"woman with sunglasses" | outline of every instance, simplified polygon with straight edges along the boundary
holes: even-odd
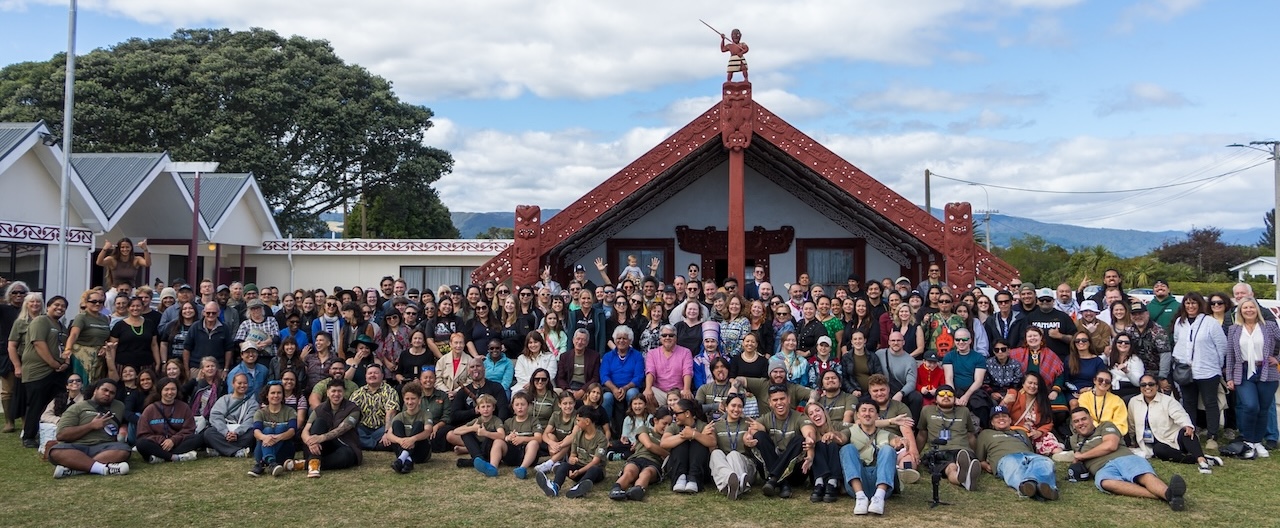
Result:
[[[1254,299],[1245,297],[1237,308],[1234,318],[1235,323],[1228,331],[1225,359],[1227,389],[1235,391],[1236,398],[1234,406],[1236,421],[1243,439],[1258,457],[1270,456],[1262,442],[1267,430],[1268,413],[1274,410],[1275,394],[1280,382],[1280,374],[1277,370],[1277,348],[1280,344],[1280,329],[1275,321],[1263,320],[1262,309]]]
[[[526,336],[535,330],[535,320],[533,315],[522,312],[519,303],[514,296],[508,295],[501,300],[501,307],[500,316],[502,327],[501,335],[506,356],[514,362],[521,354]]]
[[[1087,332],[1079,331],[1073,337],[1072,343],[1067,360],[1066,379],[1066,386],[1070,396],[1068,405],[1071,409],[1076,407],[1081,395],[1092,391],[1095,387],[1097,372],[1108,372],[1106,361],[1095,352],[1091,338]]]
[[[491,308],[490,303],[480,302],[473,307],[474,315],[471,320],[467,322],[466,332],[470,337],[470,343],[476,343],[477,348],[481,345],[490,343],[492,339],[498,339],[500,343],[503,327],[497,316]]]
[[[1234,317],[1237,308],[1234,304],[1231,297],[1224,293],[1212,293],[1207,299],[1209,310],[1209,316],[1223,327],[1225,333],[1235,322]]]
[[[716,430],[708,424],[706,418],[702,413],[702,407],[690,399],[682,398],[671,409],[674,419],[673,423],[664,431],[660,445],[668,451],[667,469],[674,478],[672,491],[676,493],[698,493],[700,484],[709,472],[710,449],[717,448]]]
[[[789,307],[779,299],[779,303],[771,308],[774,315],[772,326],[772,340],[773,346],[771,355],[776,355],[782,352],[783,346],[783,336],[787,334],[795,334],[795,324],[791,321],[792,313]]]
[[[98,379],[106,376],[107,371],[105,358],[102,357],[103,348],[110,337],[110,318],[102,313],[101,309],[105,300],[105,294],[100,287],[85,291],[81,298],[80,311],[72,321],[66,341],[66,347],[71,351],[72,363],[72,371],[79,375],[81,379],[92,383]]]
[[[56,435],[57,425],[61,417],[70,406],[85,399],[83,388],[83,378],[78,374],[73,373],[68,377],[65,390],[59,392],[45,409],[40,418],[39,433],[39,444],[42,451],[49,441],[56,441]]]
[[[494,338],[486,340],[486,354],[484,362],[486,379],[500,385],[506,392],[509,398],[513,391],[514,379],[514,362],[505,356],[505,351],[500,339]]]
[[[1097,373],[1093,381],[1093,388],[1081,393],[1079,397],[1078,406],[1086,409],[1096,425],[1106,422],[1114,423],[1122,435],[1128,434],[1130,428],[1128,411],[1124,400],[1111,392],[1113,380],[1109,370],[1104,370]]]
[[[630,326],[634,320],[635,314],[631,307],[631,303],[625,295],[617,295],[612,304],[612,314],[606,319],[605,324],[606,335],[609,336],[608,345],[609,349],[615,348],[612,338],[615,329],[620,326]],[[636,329],[632,328],[634,334]]]
[[[403,352],[409,348],[410,329],[403,322],[403,315],[394,307],[384,313],[380,326],[379,336],[377,340],[379,344],[376,354],[386,370],[390,372],[397,371],[400,358]]]
[[[1203,296],[1196,292],[1190,292],[1183,297],[1182,304],[1175,316],[1173,334],[1174,347],[1171,361],[1162,360],[1161,371],[1181,386],[1183,407],[1194,420],[1199,403],[1203,405],[1206,419],[1204,430],[1207,434],[1206,448],[1214,450],[1217,446],[1216,438],[1220,425],[1220,411],[1218,393],[1227,345],[1227,340],[1222,326],[1209,316],[1207,303]],[[1179,379],[1177,364],[1190,365],[1189,379]]]
[[[1112,392],[1126,401],[1139,393],[1139,381],[1145,373],[1145,367],[1140,357],[1133,352],[1133,339],[1129,333],[1116,336],[1113,340],[1109,360],[1110,370],[1113,380]]]
[[[1222,466],[1223,462],[1221,458],[1205,455],[1195,433],[1196,427],[1183,407],[1171,396],[1161,393],[1155,376],[1146,373],[1140,380],[1140,396],[1132,398],[1128,405],[1128,414],[1133,420],[1134,435],[1138,446],[1133,451],[1145,458],[1153,457],[1170,462],[1196,465],[1202,474],[1211,474],[1211,466]]]

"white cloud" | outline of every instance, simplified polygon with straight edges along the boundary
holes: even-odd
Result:
[[[1095,109],[1095,115],[1103,117],[1118,113],[1136,112],[1154,108],[1179,108],[1194,104],[1181,94],[1152,83],[1134,83],[1113,93],[1103,96]]]
[[[1005,129],[1024,128],[1033,124],[1035,120],[1028,120],[1010,116],[988,109],[984,109],[976,115],[967,119],[953,122],[948,124],[948,130],[953,133],[962,134],[970,131],[982,129]]]
[[[1146,0],[1135,4],[1124,10],[1121,14],[1119,20],[1113,28],[1116,32],[1125,33],[1133,31],[1138,24],[1147,20],[1153,20],[1159,22],[1167,22],[1202,4],[1204,0]]]
[[[591,98],[650,89],[667,84],[723,75],[726,56],[718,52],[718,37],[696,21],[701,17],[726,32],[739,26],[752,50],[746,57],[753,68],[766,72],[812,62],[868,61],[901,64],[926,64],[950,51],[956,20],[1002,16],[1008,8],[1056,9],[1073,3],[1065,0],[1012,0],[1004,4],[942,0],[829,2],[821,0],[798,0],[782,6],[768,0],[741,0],[729,11],[698,2],[660,0],[639,4],[569,0],[534,2],[491,0],[446,3],[399,0],[365,3],[342,0],[185,0],[82,0],[81,9],[101,11],[148,23],[178,27],[205,26],[258,27],[330,41],[339,55],[395,82],[398,94],[409,100],[431,101],[454,97],[509,98],[529,93],[542,97]],[[18,8],[28,3],[63,4],[65,0],[0,0]]]
[[[868,92],[854,97],[852,104],[856,109],[870,111],[957,112],[979,105],[1016,106],[1031,106],[1043,103],[1049,96],[1043,92],[1029,92],[1021,93],[995,87],[973,92],[958,92],[926,87],[916,87],[897,85],[882,91]]]

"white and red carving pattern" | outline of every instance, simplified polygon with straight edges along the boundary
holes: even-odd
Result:
[[[19,241],[33,241],[55,243],[59,241],[59,227],[5,222],[0,222],[0,239]],[[90,230],[70,228],[68,232],[67,243],[93,246],[93,234]]]
[[[327,239],[294,239],[292,243],[294,252],[351,253],[385,252],[390,253],[466,253],[491,255],[500,253],[508,248],[512,242],[508,240],[349,240]],[[289,251],[290,240],[267,240],[262,243],[262,251],[285,252]]]

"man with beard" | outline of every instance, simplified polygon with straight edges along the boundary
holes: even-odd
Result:
[[[914,468],[919,459],[919,450],[915,443],[915,423],[910,410],[905,404],[890,397],[890,384],[886,377],[880,374],[870,376],[868,392],[876,407],[875,427],[886,429],[903,439],[902,447],[895,454],[900,478],[904,484],[911,484],[919,480],[919,473]]]
[[[753,449],[757,457],[764,465],[766,481],[762,488],[763,495],[770,497],[790,498],[793,490],[787,481],[803,455],[804,439],[802,431],[809,423],[805,416],[796,412],[786,386],[774,385],[769,388],[769,405],[771,412],[752,423],[750,436],[744,438],[744,444]]]
[[[366,384],[352,392],[348,398],[360,408],[362,418],[356,429],[362,450],[392,451],[392,438],[387,434],[391,431],[390,423],[399,411],[399,395],[387,384],[383,382],[382,366],[372,365],[366,368],[365,379]]]
[[[1099,490],[1118,495],[1165,500],[1173,511],[1185,510],[1186,483],[1182,477],[1174,474],[1167,485],[1157,475],[1148,461],[1123,446],[1121,433],[1112,422],[1102,422],[1096,426],[1088,410],[1082,407],[1077,407],[1071,411],[1071,424],[1075,434],[1071,439],[1070,445],[1074,446],[1074,462],[1081,465],[1092,475]]]
[[[973,458],[972,448],[977,431],[977,427],[968,409],[964,407],[957,407],[955,403],[956,393],[951,385],[940,385],[937,391],[935,404],[923,407],[921,418],[923,424],[917,438],[918,445],[927,445],[928,449],[941,451],[946,462],[943,472],[949,482],[970,491],[974,490],[980,471],[980,463]]]
[[[1109,268],[1104,271],[1103,282],[1103,288],[1088,298],[1095,301],[1102,310],[1107,310],[1106,293],[1110,290],[1118,290],[1121,296],[1120,302],[1130,303],[1129,295],[1124,292],[1121,276],[1118,270],[1114,268]],[[1087,286],[1091,285],[1092,281],[1086,276],[1081,282],[1077,290],[1076,296],[1078,301],[1083,302],[1086,298],[1084,292]]]
[[[505,389],[498,383],[487,380],[485,375],[484,358],[478,357],[470,360],[468,367],[469,382],[458,388],[450,403],[451,424],[456,427],[470,422],[476,418],[476,399],[483,394],[489,394],[496,400],[495,415],[501,420],[505,420],[510,417],[510,408],[506,394]],[[462,446],[461,437],[455,445]]]
[[[868,513],[883,514],[885,499],[893,490],[895,484],[894,471],[896,467],[896,450],[903,447],[903,439],[887,429],[878,427],[878,415],[875,404],[868,400],[863,400],[857,407],[857,424],[848,430],[849,443],[841,448],[840,456],[847,492],[855,498],[854,515],[864,515]],[[869,495],[868,488],[872,486],[875,491]]]
[[[987,319],[985,326],[987,334],[992,337],[992,341],[1002,339],[1011,348],[1021,348],[1027,323],[1025,313],[1014,310],[1014,294],[1006,289],[996,292],[994,299],[997,310]]]
[[[126,425],[124,403],[115,398],[118,387],[117,382],[105,377],[94,384],[90,398],[74,404],[63,413],[58,423],[56,436],[58,443],[49,447],[47,455],[51,463],[55,464],[54,478],[88,473],[100,475],[123,475],[129,473],[128,460],[132,454],[131,446],[119,440],[122,427]]]
[[[1028,324],[1043,329],[1047,337],[1046,344],[1061,360],[1066,361],[1069,351],[1069,343],[1078,329],[1070,316],[1054,308],[1054,293],[1047,288],[1042,288],[1036,293],[1037,308],[1027,313]]]
[[[999,404],[991,410],[991,429],[984,430],[978,435],[976,451],[983,470],[1003,479],[1008,486],[1018,491],[1019,497],[1028,498],[1038,497],[1044,500],[1054,501],[1059,498],[1052,460],[1033,451],[1031,439],[1024,433],[1010,428],[1012,421],[1009,409]]]

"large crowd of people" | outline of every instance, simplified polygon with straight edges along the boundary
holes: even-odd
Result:
[[[492,478],[509,468],[515,478],[532,480],[549,497],[581,498],[602,484],[611,500],[639,500],[665,480],[675,494],[714,491],[736,501],[758,488],[763,496],[787,498],[807,489],[814,503],[853,497],[855,514],[885,514],[886,500],[931,471],[960,489],[973,490],[986,471],[1023,497],[1057,501],[1059,476],[1090,480],[1107,493],[1164,500],[1174,511],[1185,507],[1186,482],[1179,476],[1157,477],[1148,457],[1189,465],[1208,475],[1224,463],[1217,451],[1243,459],[1266,457],[1275,446],[1280,328],[1243,283],[1228,294],[1187,292],[1178,302],[1160,280],[1149,303],[1128,297],[1117,270],[1107,270],[1101,291],[1085,296],[1085,284],[1042,289],[1015,279],[1005,290],[954,291],[944,285],[938,264],[919,285],[905,278],[866,281],[852,272],[844,284],[812,284],[807,274],[775,287],[760,266],[745,280],[706,277],[695,264],[667,284],[632,262],[612,281],[597,259],[599,285],[578,265],[566,286],[554,282],[549,268],[535,285],[488,282],[420,291],[389,275],[376,288],[344,287],[286,292],[249,283],[133,285],[150,259],[123,240],[98,259],[111,265],[110,288],[92,288],[75,299],[43,298],[19,281],[8,285],[0,311],[9,357],[4,379],[5,432],[13,432],[21,418],[21,443],[44,452],[59,478],[81,473],[126,474],[133,454],[150,463],[187,462],[203,457],[240,457],[253,477],[298,471],[310,477],[363,464],[365,451],[388,451],[394,473],[410,473],[441,453],[456,453],[458,466]]]

